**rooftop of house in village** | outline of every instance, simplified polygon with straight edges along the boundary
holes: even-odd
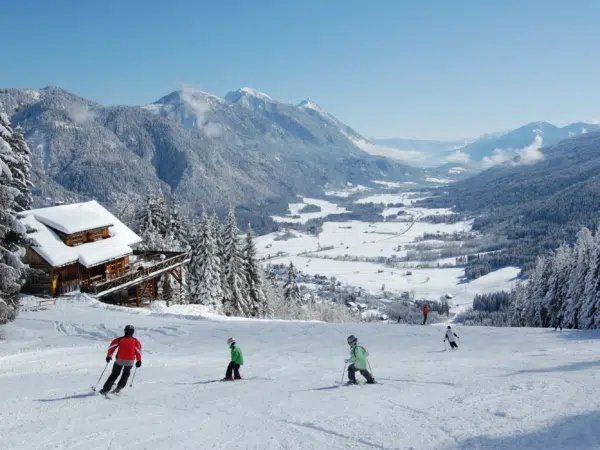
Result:
[[[86,267],[92,267],[133,253],[133,246],[140,243],[142,239],[97,202],[89,202],[57,206],[27,211],[20,220],[23,225],[34,231],[28,234],[34,244],[31,248],[53,267],[61,267],[77,262]],[[105,229],[108,228],[108,236],[94,240],[70,246],[66,244],[65,237],[88,231]]]

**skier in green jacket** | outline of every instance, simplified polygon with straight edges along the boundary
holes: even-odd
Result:
[[[358,371],[367,379],[367,384],[374,384],[375,380],[371,374],[367,369],[368,363],[367,359],[368,355],[368,351],[362,346],[357,343],[357,338],[353,335],[348,337],[347,341],[351,348],[350,353],[351,357],[344,362],[351,364],[348,367],[348,377],[349,379],[348,384],[357,384],[355,372]]]
[[[227,342],[231,350],[231,361],[228,365],[225,378],[221,381],[226,381],[241,380],[242,378],[239,372],[240,367],[243,365],[243,356],[240,348],[236,346],[236,342],[234,338],[230,337]]]

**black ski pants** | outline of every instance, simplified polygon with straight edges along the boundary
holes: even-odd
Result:
[[[239,370],[241,366],[233,361],[229,363],[229,364],[226,371],[226,375],[225,378],[228,379],[240,379],[242,378],[239,372]]]
[[[423,325],[425,325],[427,321],[427,314],[424,314],[423,317]]]
[[[362,369],[356,369],[356,367],[352,364],[348,366],[348,377],[351,382],[356,382],[356,372],[358,371],[370,382],[374,381],[373,377],[372,376],[368,370]]]
[[[452,349],[457,348],[458,348],[458,346],[456,342],[449,341],[450,345]]]
[[[103,388],[102,391],[107,392],[111,389],[114,383],[122,372],[122,375],[117,385],[118,389],[123,389],[126,385],[131,372],[132,366],[123,366],[115,362],[113,366],[112,371]]]

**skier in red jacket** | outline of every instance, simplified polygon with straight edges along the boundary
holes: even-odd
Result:
[[[122,375],[114,392],[118,393],[125,387],[133,365],[139,368],[142,363],[142,347],[140,341],[132,336],[135,330],[132,325],[127,325],[124,330],[124,336],[113,340],[110,344],[106,358],[108,364],[112,359],[112,355],[117,351],[116,359],[111,374],[99,393],[105,396],[110,390],[122,371]]]
[[[424,305],[422,309],[423,321],[423,325],[425,325],[426,324],[429,310],[430,309],[426,306],[428,305]]]

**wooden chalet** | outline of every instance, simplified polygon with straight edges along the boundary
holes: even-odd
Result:
[[[134,301],[137,306],[159,298],[169,302],[182,297],[182,267],[190,261],[185,253],[172,251],[142,251],[135,248],[142,242],[141,238],[95,201],[83,203],[55,206],[25,212],[20,220],[27,229],[33,246],[27,248],[23,261],[36,271],[28,279],[23,288],[24,292],[40,295],[58,295],[79,290],[107,302],[123,304]]]

